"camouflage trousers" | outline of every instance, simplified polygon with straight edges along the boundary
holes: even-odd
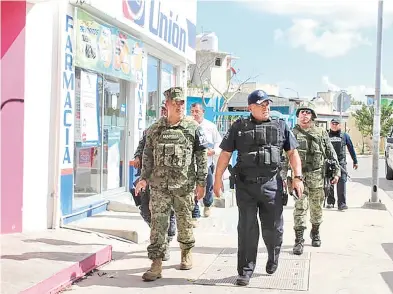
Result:
[[[171,208],[173,208],[175,213],[178,232],[177,237],[181,250],[191,249],[195,245],[195,241],[193,233],[192,215],[191,213],[194,207],[194,191],[184,194],[173,193],[174,191],[155,189],[150,188],[151,214],[150,244],[147,248],[148,254],[148,258],[152,260],[159,258],[163,258],[168,246],[167,237],[166,239],[169,223],[169,219],[171,212]]]
[[[144,193],[141,197],[141,204],[139,207],[141,216],[148,225],[151,226],[151,212],[149,207],[150,197],[150,190],[146,188],[146,193]],[[176,226],[175,215],[173,210],[171,210],[169,221],[168,236],[169,240],[172,240],[176,233]]]
[[[294,229],[296,230],[307,229],[306,223],[306,219],[308,210],[310,210],[310,220],[311,224],[318,225],[322,224],[322,209],[324,198],[324,192],[323,187],[319,188],[308,188],[306,184],[304,187],[305,189],[303,195],[303,197],[296,201],[294,211],[293,213],[294,217]]]

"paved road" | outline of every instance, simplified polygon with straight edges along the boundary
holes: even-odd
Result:
[[[372,172],[372,156],[369,157],[359,158],[359,169],[355,171],[352,168],[352,161],[349,157],[347,160],[348,164],[347,166],[349,173],[351,177],[351,181],[361,183],[371,187]],[[379,187],[385,191],[393,199],[393,180],[386,180],[385,175],[385,164],[384,159],[379,159]],[[370,189],[370,196],[371,194],[371,188]]]

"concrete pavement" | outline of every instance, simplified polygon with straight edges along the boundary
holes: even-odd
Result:
[[[246,293],[260,293],[262,288],[265,293],[300,293],[291,289],[305,287],[305,293],[328,294],[334,293],[347,294],[377,293],[382,294],[393,293],[393,219],[389,211],[366,210],[360,207],[369,199],[370,187],[353,181],[348,183],[348,211],[324,210],[324,222],[321,227],[322,247],[314,248],[310,246],[310,240],[307,233],[305,252],[310,254],[309,259],[298,260],[290,253],[294,241],[292,212],[293,200],[285,210],[285,228],[283,250],[278,271],[272,276],[266,276],[264,269],[267,255],[263,253],[263,241],[259,242],[261,250],[258,261],[259,268],[255,272],[254,284],[247,288],[241,288],[231,285],[236,274],[237,216],[237,208],[215,209],[211,218],[201,220],[200,225],[195,231],[197,243],[194,252],[194,268],[189,271],[179,271],[177,267],[180,261],[180,254],[177,244],[173,244],[171,261],[165,262],[163,278],[155,282],[146,283],[141,280],[141,276],[151,263],[146,257],[146,245],[139,245],[138,249],[130,251],[72,287],[69,291],[76,293],[151,293],[159,288],[161,293],[170,293],[176,291],[180,293],[202,293],[210,290],[216,293],[234,293],[240,291]],[[393,212],[393,201],[381,190],[381,199]],[[205,284],[217,284],[214,286],[199,285],[201,277]]]

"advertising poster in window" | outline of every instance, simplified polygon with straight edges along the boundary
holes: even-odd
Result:
[[[120,176],[119,172],[121,159],[120,156],[120,147],[121,133],[121,129],[117,127],[112,127],[107,130],[108,138],[107,168],[107,190],[118,188],[120,185]]]
[[[77,9],[76,50],[75,65],[81,67],[122,79],[137,82],[139,74],[142,70],[143,58],[144,55],[142,42],[121,31],[114,27],[104,23],[98,20],[83,10]]]
[[[81,140],[81,146],[85,147],[90,146],[98,146],[100,142],[99,133],[99,120],[98,95],[98,91],[97,74],[81,71],[80,96],[80,100],[79,125]]]

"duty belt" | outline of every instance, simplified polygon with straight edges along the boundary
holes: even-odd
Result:
[[[273,179],[274,175],[276,175],[276,173],[275,173],[270,176],[261,176],[257,177],[247,176],[240,174],[239,173],[239,177],[238,175],[240,181],[244,183],[251,184],[262,184],[267,182]]]

